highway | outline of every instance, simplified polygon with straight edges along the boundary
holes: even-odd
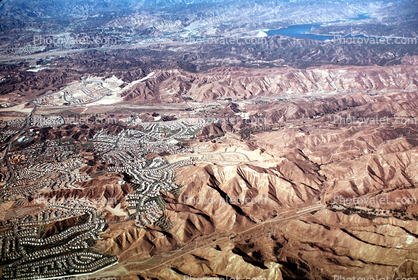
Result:
[[[176,256],[167,256],[155,255],[149,259],[139,262],[138,261],[125,263],[124,266],[131,264],[136,265],[139,263],[144,263],[151,262],[154,257],[167,258],[167,260],[160,263],[151,267],[144,269],[145,271],[152,270],[156,269],[164,265],[171,263],[176,260],[180,258],[190,254],[200,249],[207,247],[213,247],[218,243],[224,241],[230,240],[244,234],[269,224],[279,223],[297,218],[308,214],[317,211],[326,209],[326,206],[321,204],[316,204],[293,210],[290,210],[280,213],[280,216],[258,223],[254,226],[237,233],[230,234],[221,238],[215,240],[207,244],[203,244],[199,246],[195,245],[193,249]],[[175,254],[181,252],[184,248],[188,246],[192,246],[193,242],[197,244],[197,240],[193,240],[188,243],[181,248],[175,251]],[[209,239],[214,239],[214,234],[202,238]]]

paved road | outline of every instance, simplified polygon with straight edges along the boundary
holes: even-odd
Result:
[[[168,260],[158,264],[149,268],[143,270],[152,270],[160,267],[182,257],[192,253],[197,250],[207,247],[214,246],[219,242],[224,240],[228,240],[242,234],[252,231],[257,228],[273,223],[279,223],[297,218],[315,211],[326,209],[326,206],[321,204],[316,204],[310,206],[304,207],[299,209],[291,210],[281,213],[281,216],[276,217],[266,221],[258,223],[254,226],[243,231],[233,234],[227,236],[219,239],[217,239],[210,243],[195,247],[195,248],[184,253],[174,257],[170,257]],[[149,262],[153,257],[141,262],[129,262],[123,265],[143,263]],[[292,213],[296,213],[289,216],[282,216],[288,213]],[[190,243],[182,247],[190,245]],[[156,254],[155,257],[159,257]]]

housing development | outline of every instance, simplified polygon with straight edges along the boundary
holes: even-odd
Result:
[[[84,182],[95,180],[85,171],[88,164],[82,154],[93,150],[95,155],[107,166],[99,173],[123,173],[134,191],[126,196],[127,206],[127,218],[135,221],[135,226],[157,225],[169,231],[172,222],[166,220],[163,213],[166,204],[161,197],[161,192],[176,192],[180,188],[173,183],[176,168],[195,163],[195,158],[191,156],[192,148],[182,148],[179,141],[192,138],[206,123],[202,119],[180,121],[156,122],[143,122],[114,133],[103,127],[83,143],[70,138],[66,139],[40,140],[41,129],[63,126],[55,116],[42,118],[42,126],[37,126],[37,122],[30,118],[30,125],[18,139],[14,139],[19,132],[12,122],[3,123],[3,145],[9,145],[5,159],[7,170],[2,177],[0,198],[3,204],[13,200],[20,210],[8,210],[2,213],[3,217],[0,230],[0,253],[2,263],[10,263],[3,271],[3,279],[33,279],[40,276],[44,278],[91,273],[117,262],[117,257],[95,253],[88,249],[94,245],[107,225],[105,220],[99,214],[98,200],[88,196],[83,198],[65,197],[58,198],[52,194],[64,190],[78,190]],[[187,158],[169,163],[157,154],[184,154]],[[104,205],[116,203],[116,199],[109,197],[104,200]],[[151,154],[158,155],[150,160],[145,157]]]
[[[418,279],[418,0],[69,0],[0,0],[0,279],[13,280],[302,280]]]

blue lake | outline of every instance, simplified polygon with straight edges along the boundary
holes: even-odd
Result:
[[[285,28],[275,29],[266,31],[267,36],[276,35],[282,35],[292,37],[312,39],[323,41],[336,38],[331,35],[320,35],[308,33],[314,28],[320,27],[323,23],[313,23],[315,24],[310,24],[292,25]],[[362,14],[355,18],[349,18],[349,19],[330,22],[328,23],[336,23],[344,21],[351,21],[367,19],[371,18],[365,15],[367,14]],[[355,37],[365,37],[362,35],[357,36],[348,36],[344,38]]]

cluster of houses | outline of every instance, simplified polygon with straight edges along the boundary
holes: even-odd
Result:
[[[28,185],[25,185],[21,182],[12,183],[5,185],[5,187],[4,188],[0,190],[0,198],[4,201],[9,201],[13,200],[17,197],[24,196],[29,196],[37,194],[39,190],[46,188],[50,188],[50,186],[56,183],[56,180],[52,179],[48,179],[42,181],[33,183]]]
[[[0,120],[0,127],[6,127],[9,129],[22,129],[26,123],[26,119],[24,118],[19,118],[11,120],[7,121],[4,121]]]
[[[163,211],[160,206],[159,206],[155,200],[152,200],[143,205],[143,210],[135,214],[135,225],[139,227],[143,227],[144,226],[153,224],[163,215]]]
[[[79,274],[90,273],[107,266],[117,263],[117,258],[104,256],[96,253],[79,251],[81,252],[76,252],[63,256],[58,256],[47,259],[15,266],[9,266],[3,269],[3,279],[11,279],[28,280],[50,278],[74,274]]]
[[[51,140],[47,140],[43,143],[35,143],[26,148],[17,151],[9,152],[8,157],[10,164],[14,174],[14,181],[4,184],[0,192],[0,198],[4,201],[9,201],[14,199],[19,196],[28,196],[36,194],[39,190],[44,189],[50,191],[60,189],[70,189],[75,188],[74,184],[91,179],[87,174],[79,171],[79,168],[85,165],[80,158],[76,150],[76,146],[67,141]],[[11,174],[6,173],[2,181],[7,182]]]
[[[91,272],[117,262],[117,258],[113,257],[107,257],[100,254],[83,251],[89,247],[88,240],[99,238],[99,233],[103,231],[106,222],[96,216],[96,210],[91,202],[80,200],[68,200],[61,203],[47,203],[45,208],[40,211],[28,214],[22,218],[15,218],[13,224],[8,224],[3,227],[0,236],[0,251],[3,262],[15,260],[12,264],[3,269],[3,279],[33,279],[37,276],[50,277],[60,276],[71,273],[75,274]],[[78,223],[62,231],[47,237],[41,237],[37,227],[56,221],[72,218],[73,217],[86,217],[81,224]]]
[[[155,157],[151,160],[146,160],[145,156],[150,153],[156,154],[163,153],[188,153],[191,149],[180,148],[177,144],[176,139],[182,139],[194,137],[191,133],[204,126],[204,120],[197,120],[188,122],[180,121],[159,122],[141,123],[142,130],[127,129],[122,131],[115,135],[103,130],[94,135],[92,141],[96,150],[100,152],[103,160],[112,166],[106,170],[110,172],[126,172],[130,177],[132,186],[136,193],[130,194],[126,197],[129,209],[134,209],[135,224],[138,226],[143,226],[155,223],[163,214],[162,207],[156,202],[156,198],[160,197],[162,191],[169,191],[179,188],[173,183],[175,170],[181,166],[193,164],[196,159],[192,158],[171,164],[159,157]]]
[[[1,224],[0,233],[0,254],[3,262],[13,262],[3,270],[3,279],[33,279],[37,276],[50,277],[91,272],[117,262],[116,258],[87,252],[92,240],[97,240],[106,225],[104,220],[97,217],[94,204],[77,200],[68,200],[54,203],[36,200],[43,207],[21,215]],[[161,192],[178,190],[178,186],[174,185],[174,175],[177,168],[195,163],[196,158],[170,163],[157,154],[188,153],[192,149],[186,149],[178,145],[178,140],[192,138],[195,132],[205,124],[204,120],[188,121],[179,121],[142,123],[140,129],[125,129],[115,135],[104,129],[94,135],[90,142],[97,153],[107,165],[107,172],[125,172],[128,176],[135,193],[127,195],[128,211],[135,219],[135,225],[139,227],[157,223],[168,225],[164,220],[164,203],[161,198]],[[38,195],[42,192],[74,188],[77,184],[91,179],[91,177],[79,169],[86,165],[73,143],[60,140],[47,140],[42,143],[35,143],[17,151],[9,151],[8,158],[12,165],[14,179],[0,188],[0,200],[7,201]],[[48,236],[43,236],[37,229],[54,222],[70,219],[73,217],[83,217],[78,223]],[[32,120],[32,124],[38,126],[46,125],[53,126],[60,123],[60,118]],[[152,155],[151,159],[146,155]]]
[[[5,142],[9,139],[11,139],[8,137],[11,137],[17,134],[18,132],[18,130],[10,129],[2,129],[0,131],[0,143],[4,143]],[[0,123],[0,128],[1,128],[1,124]],[[0,121],[1,123],[1,119]]]
[[[103,82],[99,79],[95,80],[84,80],[80,82],[75,82],[57,92],[52,93],[41,96],[33,101],[33,103],[40,107],[45,107],[67,105],[77,105],[90,103],[99,100],[105,96],[112,94],[112,90],[104,86]]]
[[[30,118],[31,126],[42,127],[55,127],[60,126],[65,124],[65,121],[63,117],[59,116],[52,116],[44,117],[46,116],[42,117],[36,117]]]

